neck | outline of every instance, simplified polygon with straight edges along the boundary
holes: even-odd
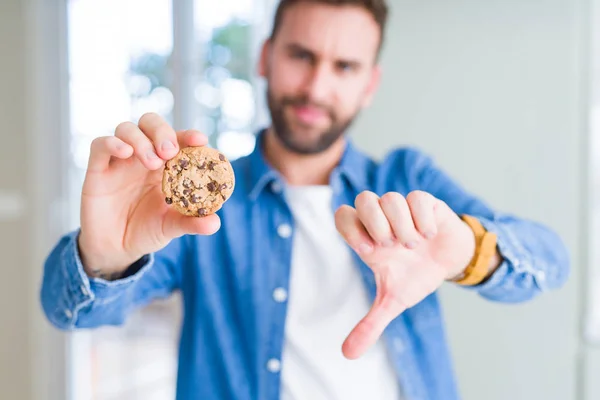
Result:
[[[293,152],[286,148],[276,136],[271,128],[266,131],[263,151],[267,162],[283,176],[288,184],[297,186],[314,185],[324,185],[329,183],[329,177],[334,168],[338,165],[342,157],[345,147],[345,139],[342,137],[338,140],[326,150],[320,153],[307,155]]]

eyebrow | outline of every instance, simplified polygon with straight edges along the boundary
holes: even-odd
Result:
[[[298,43],[293,42],[286,45],[287,50],[290,52],[299,52],[306,53],[313,57],[313,58],[317,58],[317,56],[314,52]],[[357,60],[347,59],[336,59],[335,62],[338,63],[343,63],[356,68],[362,65],[362,62]]]

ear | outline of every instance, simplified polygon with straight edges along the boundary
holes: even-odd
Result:
[[[379,86],[382,72],[380,64],[376,64],[372,70],[370,80],[367,86],[366,91],[361,104],[362,108],[365,108],[371,105],[375,94]]]
[[[265,78],[267,77],[269,52],[271,44],[271,40],[267,39],[263,44],[258,62],[258,72],[259,76]]]

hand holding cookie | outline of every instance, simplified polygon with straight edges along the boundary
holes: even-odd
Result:
[[[204,147],[207,143],[206,136],[195,130],[176,132],[157,114],[150,113],[142,116],[137,125],[130,122],[121,123],[116,129],[115,135],[97,138],[92,143],[88,167],[82,191],[81,210],[81,230],[78,243],[86,272],[91,276],[115,279],[130,265],[144,255],[162,249],[173,239],[186,234],[213,234],[220,228],[220,220],[213,212],[230,196],[233,189],[233,172],[229,163],[218,158],[213,164],[205,164],[209,174],[194,175],[201,172],[194,163],[207,158],[202,154],[209,154],[214,158],[213,150]],[[183,212],[186,201],[197,214]],[[180,166],[184,159],[189,162],[187,170]],[[163,189],[172,191],[167,202]],[[163,179],[163,171],[167,162],[174,159],[168,165]],[[196,186],[188,188],[183,187],[192,183]],[[229,173],[224,173],[224,167],[228,168]],[[218,183],[218,190],[211,190]],[[163,180],[167,183],[172,185],[163,186]],[[193,164],[197,169],[188,169]],[[169,175],[174,180],[168,183]]]

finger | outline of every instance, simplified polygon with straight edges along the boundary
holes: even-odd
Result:
[[[199,146],[204,146],[208,144],[208,137],[199,131],[191,129],[189,130],[178,131],[177,134],[178,142],[180,147]]]
[[[218,215],[214,214],[203,217],[192,217],[183,215],[174,210],[168,210],[163,222],[163,232],[166,237],[175,238],[188,234],[199,235],[211,235],[217,232],[220,228],[220,219]]]
[[[336,227],[338,231],[351,248],[360,255],[365,255],[370,253],[373,249],[374,245],[368,233],[359,219],[355,209],[346,205],[342,205],[335,213],[334,218]]]
[[[414,224],[418,232],[427,239],[433,238],[437,233],[437,226],[434,212],[435,198],[431,195],[425,192],[419,191],[413,191],[407,195],[407,202],[410,209]]]
[[[118,138],[113,136],[97,137],[92,141],[90,149],[90,154],[87,167],[88,171],[97,172],[105,171],[109,166],[111,157],[116,157],[120,159],[128,159],[133,153],[133,148],[129,145]]]
[[[380,205],[388,221],[397,240],[403,244],[406,247],[411,249],[416,248],[420,240],[420,236],[416,229],[412,218],[411,211],[405,198],[400,194],[396,192],[390,192],[383,195],[380,200]]]
[[[146,168],[151,170],[155,170],[159,168],[163,165],[163,162],[154,151],[154,146],[148,137],[140,130],[138,126],[130,122],[125,122],[118,125],[115,131],[115,136],[123,141],[133,147],[135,155]]]
[[[349,359],[354,359],[358,358],[374,345],[381,336],[386,328],[392,321],[396,317],[403,312],[405,308],[398,303],[390,296],[383,295],[380,301],[376,300],[369,312],[356,326],[350,333],[342,345],[342,351],[345,357]]]
[[[379,203],[379,198],[375,193],[368,191],[364,191],[357,196],[355,202],[355,207],[357,211],[358,217],[371,237],[376,243],[388,247],[393,245],[393,234],[389,223]]]
[[[166,161],[169,160],[175,156],[179,150],[179,147],[176,133],[174,130],[162,117],[155,113],[145,113],[139,120],[138,125],[140,129],[150,140],[153,144],[155,150],[159,157]]]

